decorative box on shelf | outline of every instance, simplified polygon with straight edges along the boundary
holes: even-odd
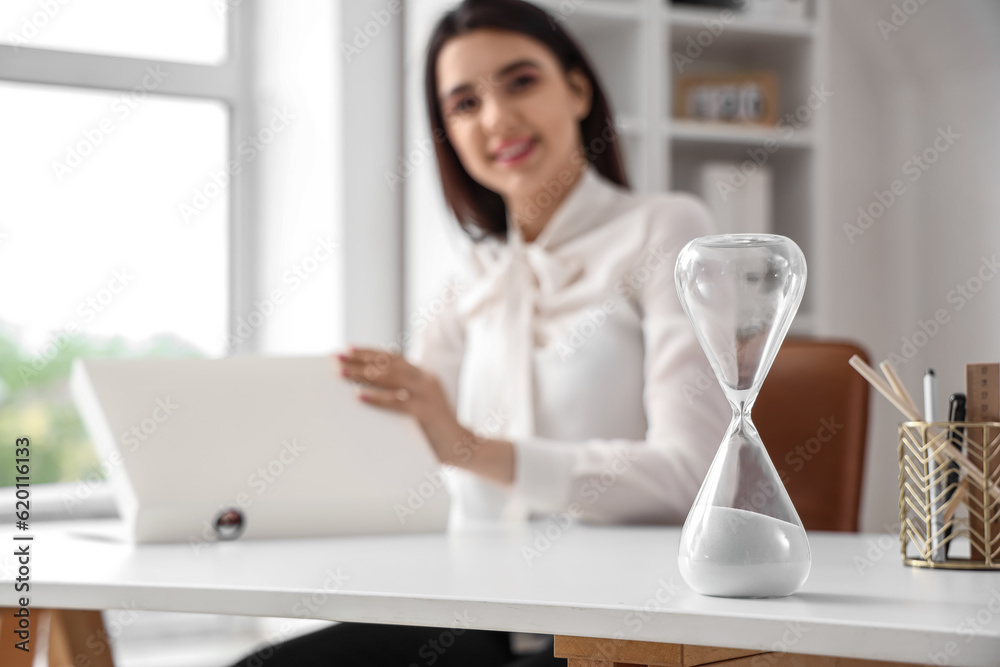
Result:
[[[777,78],[773,72],[757,72],[684,75],[678,77],[675,99],[674,117],[695,120],[748,123],[772,126],[776,124],[779,114],[778,87]]]

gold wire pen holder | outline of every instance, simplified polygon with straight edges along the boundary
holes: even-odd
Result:
[[[900,537],[903,562],[910,566],[959,569],[1000,569],[1000,422],[932,422],[912,421],[899,424]],[[963,541],[967,541],[968,557],[951,556],[948,552],[958,551]]]

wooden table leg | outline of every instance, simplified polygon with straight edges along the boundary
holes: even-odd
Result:
[[[30,667],[36,650],[36,644],[39,614],[36,610],[29,610],[28,614],[27,623],[30,641],[28,645],[29,651],[23,651],[14,645],[22,640],[14,633],[18,628],[20,619],[14,615],[19,610],[15,608],[0,608],[0,665],[7,667]]]
[[[48,661],[49,667],[76,667],[81,664],[90,667],[114,667],[110,644],[100,611],[76,610],[47,610],[50,619],[49,632]]]

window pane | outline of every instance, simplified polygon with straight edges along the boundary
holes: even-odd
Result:
[[[227,52],[226,7],[239,0],[73,0],[4,0],[0,5],[0,42],[22,46],[145,58],[156,60],[216,64],[224,60]]]
[[[228,112],[219,102],[149,96],[129,106],[119,93],[0,83],[0,103],[5,119],[0,130],[0,270],[0,453],[0,484],[10,484],[13,439],[23,434],[33,439],[32,483],[77,479],[92,469],[95,460],[64,385],[71,359],[78,355],[192,354],[220,357],[226,350],[228,287],[228,200],[225,187],[214,186],[212,179],[227,162]],[[198,197],[196,213],[181,214]]]

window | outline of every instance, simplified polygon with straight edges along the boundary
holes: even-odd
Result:
[[[0,83],[0,108],[5,109],[5,123],[0,125],[0,146],[17,160],[0,161],[0,182],[4,183],[4,240],[0,262],[0,310],[2,314],[0,370],[6,396],[0,414],[0,443],[10,443],[26,433],[36,444],[32,483],[79,480],[96,462],[63,384],[70,361],[78,355],[190,354],[218,356],[225,352],[228,296],[228,200],[222,196],[189,221],[171,200],[181,203],[195,200],[211,183],[212,169],[226,162],[228,113],[217,101],[150,97],[134,102],[128,94],[60,87]],[[13,484],[13,466],[1,466],[0,485]]]
[[[72,360],[78,356],[189,355],[216,357],[233,352],[232,321],[252,301],[255,225],[241,173],[253,159],[235,138],[256,138],[244,59],[238,46],[247,49],[248,12],[229,10],[229,1],[155,0],[12,0],[0,8],[0,109],[5,110],[0,138],[0,288],[0,487],[12,484],[14,439],[26,435],[33,440],[32,484],[99,479],[104,473],[70,398],[66,382]],[[240,341],[240,351],[252,351],[255,341]]]

